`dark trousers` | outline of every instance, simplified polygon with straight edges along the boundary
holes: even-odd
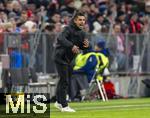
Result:
[[[72,71],[72,69],[70,65],[65,65],[56,63],[56,67],[58,74],[60,78],[60,79],[57,85],[56,96],[57,102],[61,104],[63,108],[64,107],[68,106],[68,104],[66,98],[67,93],[68,95],[69,84],[70,82],[69,81],[71,77]]]

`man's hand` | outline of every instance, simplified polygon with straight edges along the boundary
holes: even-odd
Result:
[[[72,47],[72,52],[76,54],[79,53],[80,53],[79,47],[75,45]]]
[[[84,44],[83,47],[88,48],[89,47],[89,43],[88,39],[85,39],[83,43]]]

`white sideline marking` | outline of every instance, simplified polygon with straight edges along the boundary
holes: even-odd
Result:
[[[76,108],[79,110],[93,110],[91,109],[95,110],[96,109],[100,110],[103,109],[101,110],[105,109],[118,108],[126,108],[137,107],[141,107],[139,108],[144,107],[150,107],[150,104],[140,104],[142,105],[139,104],[137,105],[120,105],[106,106],[98,106],[84,107],[84,106],[80,108]]]
[[[143,109],[143,107],[150,107],[150,104],[141,104],[133,105],[127,104],[129,105],[120,105],[106,106],[92,106],[86,107],[82,106],[78,107],[73,107],[74,109],[78,111],[79,109],[79,111],[84,110],[109,110],[109,109],[113,110],[113,108],[121,108],[116,110],[125,110],[126,107],[127,108],[133,108],[135,109],[133,110],[138,109]],[[52,111],[50,112],[56,111],[58,110],[53,110],[55,109],[49,111]],[[136,108],[133,107],[138,107]],[[126,110],[130,110],[128,109],[127,109]]]

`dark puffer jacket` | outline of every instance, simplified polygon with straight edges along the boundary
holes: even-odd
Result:
[[[75,55],[72,51],[73,44],[74,45],[78,46],[81,50],[87,49],[83,47],[83,42],[86,38],[86,33],[75,25],[74,23],[69,24],[71,25],[66,26],[62,32],[60,34],[57,39],[56,47],[55,50],[55,54],[54,59],[56,63],[63,64],[67,64],[71,63],[72,59],[76,56]]]

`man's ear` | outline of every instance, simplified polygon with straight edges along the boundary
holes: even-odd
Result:
[[[73,21],[75,23],[76,23],[76,19],[78,18],[74,18]]]

